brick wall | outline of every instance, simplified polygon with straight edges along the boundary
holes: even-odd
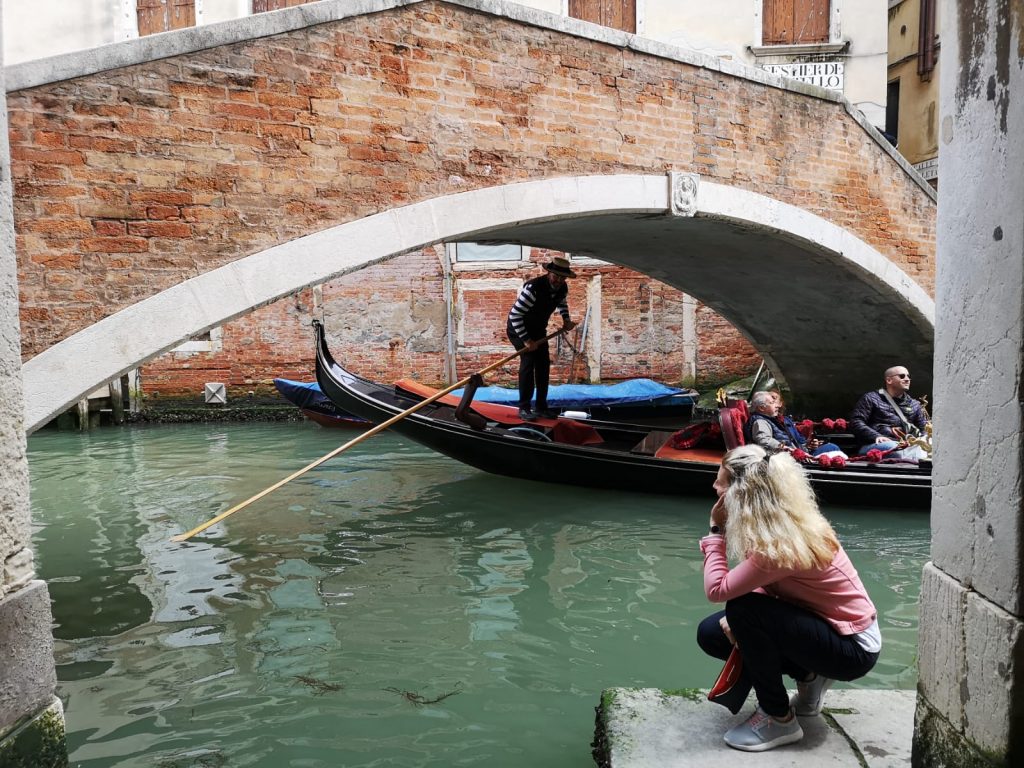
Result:
[[[205,382],[226,383],[230,402],[250,397],[275,398],[274,377],[312,381],[314,352],[310,320],[323,317],[333,354],[353,371],[383,383],[410,377],[432,385],[451,383],[446,375],[447,321],[442,264],[443,253],[439,247],[404,255],[326,284],[315,293],[311,288],[222,326],[217,351],[171,352],[142,367],[142,388],[149,404],[201,400]],[[571,343],[553,343],[552,382],[577,381],[612,381],[641,376],[672,384],[693,384],[684,374],[688,360],[683,330],[683,293],[620,266],[573,266],[579,277],[570,282],[570,309],[580,328],[568,337]],[[512,353],[505,333],[506,315],[523,281],[540,273],[551,253],[535,248],[531,259],[515,270],[462,264],[455,276],[455,370],[459,379]],[[705,306],[695,312],[702,341],[695,362],[700,386],[713,386],[747,375],[760,359],[733,327]],[[587,341],[580,343],[588,296],[587,283],[599,276],[601,283],[600,313],[592,312]],[[514,385],[518,365],[513,362],[489,374],[487,383]],[[593,370],[587,362],[595,356],[594,339],[600,335],[600,356]],[[552,331],[560,325],[557,315],[551,320]]]
[[[193,276],[280,243],[399,205],[475,188],[549,176],[688,170],[805,208],[855,233],[932,291],[935,206],[839,105],[772,88],[728,75],[444,4],[424,3],[14,92],[8,95],[24,359],[121,308]],[[659,330],[673,325],[670,295],[640,281],[625,281],[609,293],[607,352],[623,374],[658,362]],[[404,290],[417,321],[402,325],[410,339],[383,325],[377,334],[339,320],[355,336],[346,339],[370,366],[392,358],[399,369],[398,347],[438,342],[423,330],[438,314],[435,265],[422,275],[409,274],[384,288],[385,305]],[[372,313],[383,323],[399,315],[372,305],[359,293],[374,282],[364,273],[355,287],[324,294],[329,309]],[[375,273],[386,283],[403,268],[395,264]],[[267,334],[240,330],[255,350]],[[627,294],[634,295],[639,315],[629,317]]]

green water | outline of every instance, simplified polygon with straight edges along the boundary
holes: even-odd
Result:
[[[52,594],[60,696],[65,704],[72,766],[262,766],[457,766],[582,768],[593,764],[589,753],[599,692],[608,686],[708,687],[720,666],[702,655],[694,643],[695,624],[712,609],[703,596],[698,538],[706,528],[710,500],[613,493],[506,479],[481,473],[393,436],[376,436],[183,545],[168,540],[329,452],[352,434],[300,424],[104,429],[91,434],[43,433],[29,439],[37,568]],[[880,663],[858,687],[914,687],[919,576],[929,548],[928,518],[920,512],[831,508],[827,510],[878,607],[885,645]]]

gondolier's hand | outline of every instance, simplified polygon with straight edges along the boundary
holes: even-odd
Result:
[[[564,332],[572,331],[571,330],[576,327],[576,323],[571,320],[565,320],[560,331]]]
[[[530,353],[536,351],[542,342],[542,340],[536,340],[532,339],[527,341],[524,347],[524,351]]]

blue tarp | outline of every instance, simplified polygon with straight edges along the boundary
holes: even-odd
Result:
[[[555,409],[578,408],[599,405],[633,404],[638,405],[648,403],[653,406],[670,403],[696,402],[697,395],[688,390],[667,386],[650,379],[640,378],[609,385],[569,384],[550,386],[548,397],[548,406]],[[480,401],[499,404],[514,405],[518,404],[518,389],[489,386],[478,388],[473,399]],[[461,397],[463,390],[456,390],[451,394]]]
[[[640,378],[609,385],[556,385],[549,388],[548,407],[559,409],[578,408],[597,405],[642,404],[656,405],[690,403],[696,402],[697,395],[691,391],[664,385],[650,379]],[[322,411],[337,412],[332,402],[324,395],[316,382],[301,382],[275,378],[274,383],[283,396],[298,407]],[[518,390],[510,388],[490,386],[478,388],[474,400],[498,404],[513,405],[518,404]],[[457,397],[461,397],[463,390],[459,389],[451,393]]]
[[[301,382],[284,379],[274,379],[274,383],[280,394],[297,407],[322,411],[326,409],[332,412],[338,412],[332,402],[324,395],[317,382]]]

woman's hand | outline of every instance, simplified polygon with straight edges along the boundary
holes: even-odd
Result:
[[[727,518],[727,513],[724,502],[724,497],[719,497],[711,510],[710,524],[715,525],[724,530]]]
[[[719,621],[720,626],[726,637],[731,644],[735,646],[736,645],[736,641],[732,633],[730,628],[726,617],[722,616]]]

